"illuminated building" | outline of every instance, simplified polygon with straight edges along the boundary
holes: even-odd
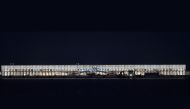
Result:
[[[1,68],[1,76],[4,77],[74,77],[85,77],[90,75],[91,76],[100,76],[98,77],[105,76],[103,77],[110,76],[124,76],[128,77],[137,76],[144,76],[147,74],[157,74],[160,76],[182,76],[187,75],[186,72],[186,65],[2,65]]]

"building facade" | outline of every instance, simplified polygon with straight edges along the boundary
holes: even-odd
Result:
[[[1,68],[1,75],[4,77],[18,76],[29,77],[34,77],[38,76],[43,77],[50,77],[57,76],[61,77],[74,76],[86,76],[91,74],[96,75],[116,75],[135,76],[133,75],[139,76],[143,76],[147,74],[147,73],[152,74],[156,73],[160,75],[166,76],[170,75],[171,76],[180,76],[187,75],[186,72],[186,65],[2,65]]]

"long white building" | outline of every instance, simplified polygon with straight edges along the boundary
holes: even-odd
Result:
[[[169,75],[175,76],[182,75],[180,76],[186,75],[186,65],[2,65],[1,68],[1,74],[3,77],[18,76],[24,76],[28,77],[43,76],[43,77],[50,76],[73,76],[71,75],[80,76],[86,76],[89,74],[100,75],[120,75],[120,74],[128,76],[135,75],[140,75],[142,76],[146,74],[147,73],[156,73],[160,75],[166,76]]]

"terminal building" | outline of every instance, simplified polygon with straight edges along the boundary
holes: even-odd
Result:
[[[2,65],[1,68],[1,73],[0,73],[2,77],[82,77],[95,76],[104,77],[108,76],[109,77],[122,76],[126,77],[141,76],[151,75],[166,76],[182,76],[189,75],[186,71],[186,65]]]

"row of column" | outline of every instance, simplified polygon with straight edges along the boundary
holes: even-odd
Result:
[[[24,72],[14,71],[4,71],[6,72],[2,72],[3,76],[65,76],[72,75],[74,73],[80,75],[86,75],[85,72],[67,71],[48,71],[44,72],[40,71],[27,71],[29,72],[25,71],[27,72],[22,71]],[[185,75],[185,71],[181,70],[169,71],[165,70],[161,70],[157,72],[161,75]],[[148,72],[144,70],[134,70],[135,75],[144,75],[146,73],[154,73],[156,72],[152,72],[150,71]],[[95,72],[96,73],[102,75],[111,73],[111,72]],[[125,74],[128,75],[128,71],[124,71]],[[115,72],[114,72],[115,74],[119,74],[119,71]],[[112,74],[113,72],[112,70]]]
[[[178,70],[180,69],[185,70],[185,65],[19,65],[21,66],[17,65],[5,65],[7,66],[2,66],[2,71],[9,70],[19,69],[21,70],[25,69],[23,70],[32,70],[37,71],[41,69],[47,70],[58,71],[77,71],[79,69],[92,69],[93,67],[97,67],[99,69],[103,71],[124,71],[138,69],[143,69],[152,70],[156,69],[160,70],[169,69]]]
[[[58,72],[4,72],[4,75],[2,76],[67,76],[71,73],[65,72],[60,72],[62,71]]]

